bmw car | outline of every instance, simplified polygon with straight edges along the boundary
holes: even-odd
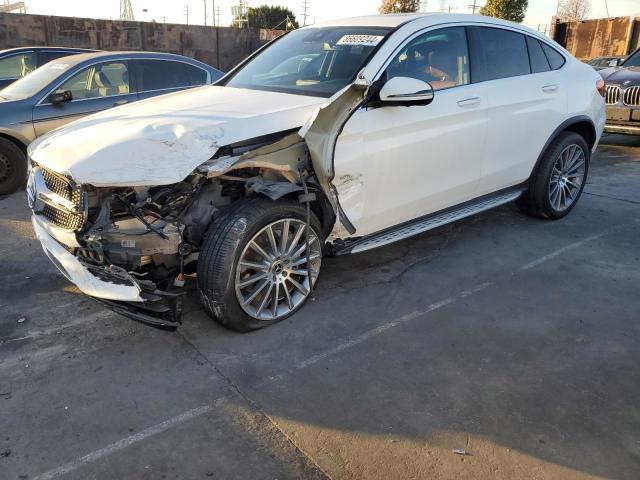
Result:
[[[617,66],[598,71],[606,83],[606,110],[607,118],[604,132],[610,133],[640,135],[640,48],[626,59]]]

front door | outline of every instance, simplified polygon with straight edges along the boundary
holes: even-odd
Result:
[[[345,125],[336,145],[334,160],[335,175],[333,182],[337,190],[342,209],[356,229],[355,236],[366,235],[472,199],[480,176],[487,128],[486,102],[482,85],[470,84],[469,65],[465,27],[449,27],[428,31],[409,41],[393,59],[383,74],[390,78],[397,76],[410,77],[429,82],[434,90],[434,100],[428,105],[364,107],[355,112]]]
[[[129,82],[129,69],[127,61],[109,61],[85,67],[65,81],[55,91],[71,91],[71,100],[62,103],[52,104],[47,97],[34,107],[33,113],[34,127],[37,137],[81,117],[133,101],[137,100],[137,95]]]

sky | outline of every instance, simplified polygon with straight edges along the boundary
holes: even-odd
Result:
[[[220,25],[225,26],[232,22],[231,5],[236,4],[238,0],[130,0],[136,20],[178,23],[186,23],[187,19],[186,11],[188,6],[190,24],[204,24],[204,3],[207,8],[207,25],[212,23],[212,3],[219,12]],[[119,17],[120,0],[23,0],[27,3],[28,13],[37,14],[115,19]],[[381,0],[308,0],[308,24],[340,18],[376,13]],[[534,28],[540,27],[541,32],[548,25],[557,8],[557,0],[530,0],[527,15],[523,23]],[[470,5],[474,0],[426,0],[426,11],[437,11],[450,8],[453,13],[471,13]],[[640,15],[640,0],[607,0],[610,17],[619,16]],[[302,24],[303,0],[248,0],[249,7],[263,4],[282,5],[290,8]],[[605,0],[591,0],[591,11],[590,18],[599,18],[606,17]],[[486,0],[477,0],[477,5],[483,5]]]

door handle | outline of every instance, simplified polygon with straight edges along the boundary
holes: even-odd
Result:
[[[119,100],[114,103],[114,106],[118,106],[123,105],[129,102],[127,101],[129,100],[123,99],[121,100]]]
[[[457,100],[457,105],[461,107],[474,106],[480,103],[481,100],[480,97],[468,97],[470,98],[465,98],[458,101]]]
[[[545,92],[549,93],[554,92],[559,88],[557,84],[548,84],[541,87],[542,91]]]

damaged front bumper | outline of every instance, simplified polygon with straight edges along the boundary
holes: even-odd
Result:
[[[54,238],[55,231],[37,215],[32,215],[32,222],[35,233],[45,253],[64,276],[88,296],[119,313],[133,319],[162,328],[176,328],[181,321],[183,292],[167,292],[157,289],[154,282],[136,279],[118,267],[93,266],[80,260]]]

